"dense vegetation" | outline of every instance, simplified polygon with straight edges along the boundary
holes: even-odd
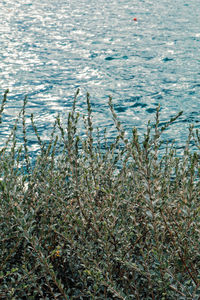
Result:
[[[81,138],[77,130],[80,117],[76,110],[77,91],[74,99],[74,103],[65,125],[59,116],[55,120],[55,124],[48,144],[42,141],[32,115],[31,122],[40,149],[34,162],[29,154],[26,115],[27,98],[7,140],[0,150],[0,299],[160,299],[200,299],[200,154],[200,135],[191,125],[182,156],[176,154],[176,144],[165,143],[165,150],[163,150],[162,132],[179,117],[180,113],[163,126],[160,125],[160,110],[158,106],[154,124],[148,123],[146,133],[141,141],[135,127],[132,132],[132,137],[128,140],[116,115],[110,97],[109,105],[118,134],[112,143],[107,143],[106,132],[103,137],[93,126],[90,99],[87,94],[88,113],[84,119],[85,135]],[[3,115],[8,91],[6,91],[0,109],[0,127],[3,120]],[[20,121],[22,125],[23,137],[23,146],[17,143]]]

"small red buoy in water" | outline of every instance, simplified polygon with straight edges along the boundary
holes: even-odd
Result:
[[[133,18],[134,21],[138,21],[137,20],[136,16],[135,18]]]

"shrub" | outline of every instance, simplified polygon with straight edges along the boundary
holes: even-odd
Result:
[[[188,139],[185,144],[183,156],[177,155],[176,144],[168,143],[163,147],[162,133],[182,114],[180,113],[163,126],[160,125],[160,107],[158,107],[154,124],[148,123],[145,137],[140,141],[137,129],[133,129],[131,138],[127,139],[124,131],[116,115],[110,97],[109,105],[118,133],[112,143],[108,143],[105,130],[104,139],[93,127],[90,98],[87,93],[87,115],[84,119],[85,135],[81,138],[77,130],[80,117],[76,110],[77,92],[65,126],[58,114],[48,143],[42,142],[32,115],[31,122],[40,150],[34,162],[29,151],[26,120],[26,97],[23,106],[7,140],[0,151],[0,236],[0,299],[200,299],[200,185],[199,181],[200,169],[199,159],[200,139],[199,133],[190,126]],[[18,124],[22,122],[23,145],[17,144]],[[6,90],[0,110],[0,125],[2,117],[8,91]],[[191,144],[195,145],[196,149],[191,149]]]

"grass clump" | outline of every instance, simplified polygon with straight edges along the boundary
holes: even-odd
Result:
[[[77,130],[80,117],[76,110],[77,91],[72,108],[64,127],[60,116],[57,117],[48,143],[42,142],[32,115],[31,122],[40,149],[34,163],[29,152],[26,119],[26,98],[22,109],[5,144],[0,151],[0,272],[0,299],[200,299],[200,184],[199,180],[200,170],[199,158],[200,136],[191,126],[182,157],[176,155],[176,144],[167,143],[163,152],[162,132],[178,118],[181,113],[174,117],[164,126],[160,127],[160,108],[158,107],[154,124],[148,123],[146,133],[141,142],[137,129],[133,129],[131,138],[127,139],[124,131],[116,115],[110,97],[109,105],[118,133],[112,143],[107,143],[106,132],[103,139],[98,131],[93,128],[92,113],[89,95],[87,95],[88,115],[84,118],[85,136],[81,138]],[[22,122],[23,145],[17,146],[18,122]],[[0,124],[3,119],[2,115],[6,101],[7,90],[0,109]],[[196,151],[191,151],[191,143],[196,145]]]

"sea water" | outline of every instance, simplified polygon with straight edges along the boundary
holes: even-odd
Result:
[[[183,115],[166,131],[166,138],[175,139],[179,148],[187,137],[189,124],[193,123],[195,127],[199,129],[200,101],[200,9],[199,1],[195,0],[158,1],[152,0],[58,0],[5,0],[0,2],[0,95],[9,87],[8,100],[0,133],[0,145],[5,140],[9,133],[10,128],[22,105],[24,97],[28,94],[27,115],[28,140],[35,140],[34,134],[31,130],[29,115],[33,112],[38,130],[44,141],[48,139],[56,116],[59,112],[64,117],[70,111],[76,89],[80,87],[80,94],[77,105],[77,110],[82,115],[86,114],[86,92],[90,93],[93,112],[93,119],[94,127],[107,128],[109,138],[112,139],[116,133],[113,124],[112,117],[107,104],[109,94],[113,99],[113,103],[118,116],[128,136],[135,125],[143,136],[148,120],[154,121],[156,107],[161,104],[161,119],[164,123],[180,111],[184,111]],[[36,144],[32,143],[32,152],[37,150]]]

